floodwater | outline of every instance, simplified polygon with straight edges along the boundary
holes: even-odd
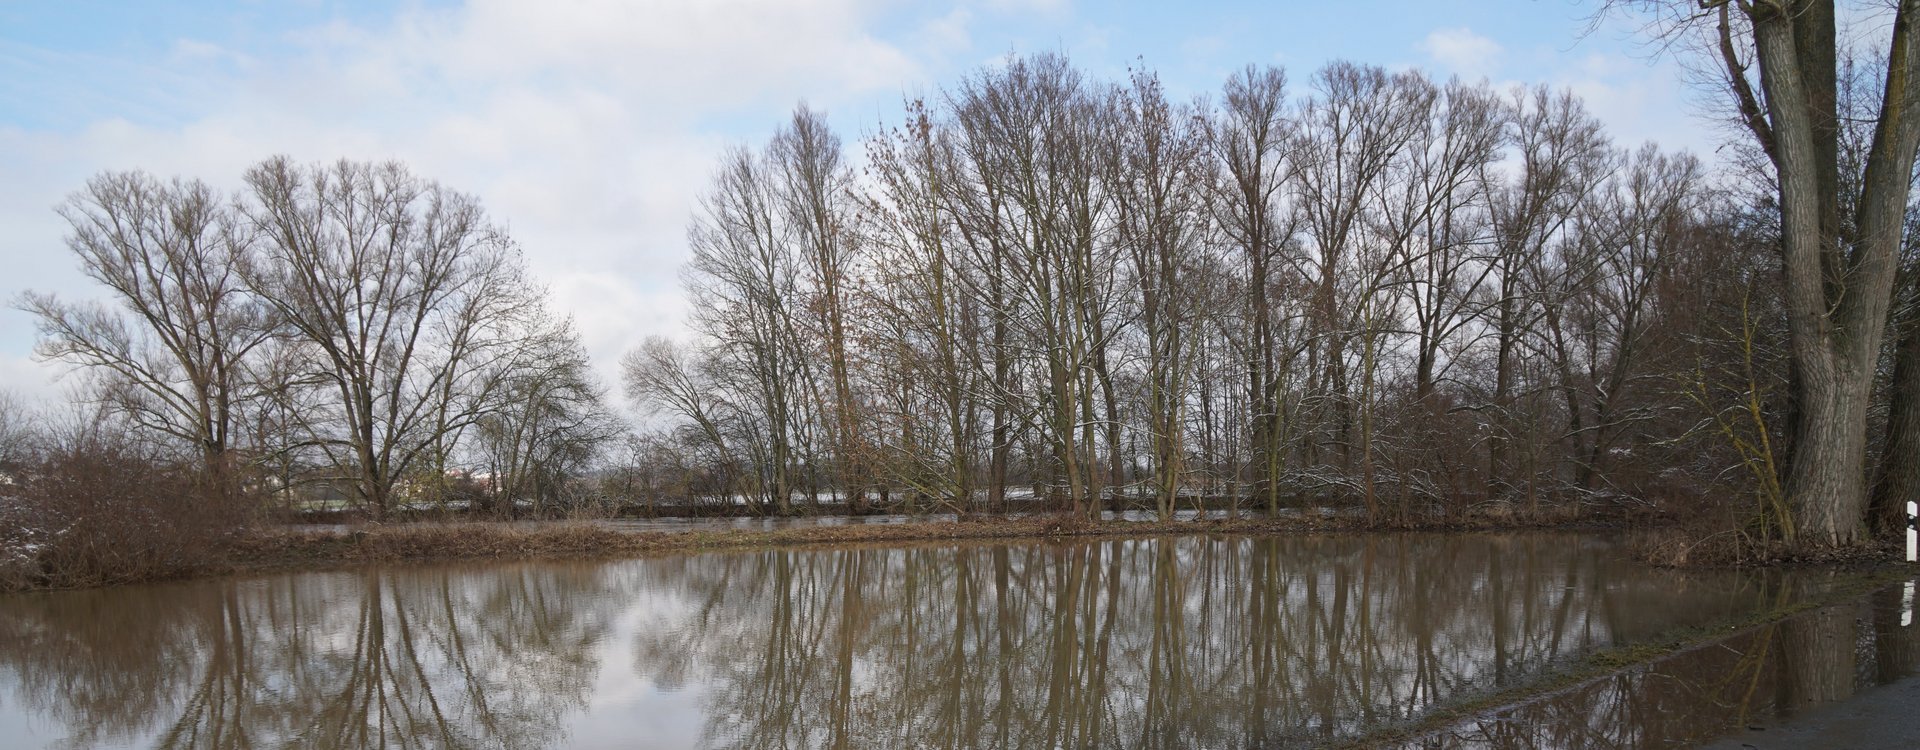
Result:
[[[1756,712],[1785,712],[1920,668],[1920,628],[1903,626],[1887,597],[1813,612],[1717,645],[1448,727],[1437,717],[1496,691],[1536,684],[1599,648],[1645,642],[1681,628],[1714,627],[1812,595],[1842,581],[1836,574],[1654,570],[1631,562],[1615,539],[1571,534],[1372,534],[1268,538],[1208,537],[759,551],[610,562],[388,567],[0,597],[0,747],[846,748],[1282,747],[1355,741],[1430,747],[1662,747],[1714,737]]]

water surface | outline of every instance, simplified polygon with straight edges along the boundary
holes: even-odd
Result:
[[[1143,539],[761,551],[596,563],[530,563],[378,568],[0,597],[0,747],[355,748],[1270,747],[1343,741],[1401,727],[1492,691],[1531,683],[1598,648],[1642,641],[1676,629],[1726,623],[1829,585],[1823,576],[1718,571],[1682,573],[1638,566],[1609,538],[1564,534],[1442,535],[1438,534]]]

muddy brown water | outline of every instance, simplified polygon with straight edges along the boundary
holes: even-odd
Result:
[[[386,567],[0,597],[0,747],[813,748],[1285,747],[1391,739],[1415,747],[1675,747],[1720,736],[1755,715],[1789,713],[1920,668],[1920,627],[1901,626],[1895,592],[1823,609],[1528,702],[1446,723],[1440,719],[1495,692],[1542,684],[1596,650],[1669,637],[1676,629],[1720,627],[1845,584],[1842,574],[1656,570],[1633,563],[1612,537],[1564,534],[1205,537],[760,551],[623,561]]]

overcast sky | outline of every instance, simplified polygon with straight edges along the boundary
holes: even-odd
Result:
[[[1706,149],[1715,139],[1674,61],[1656,58],[1621,21],[1587,32],[1595,2],[1536,0],[1291,2],[1099,4],[1056,0],[993,0],[937,6],[882,0],[573,0],[392,3],[272,0],[179,3],[0,0],[0,301],[0,386],[34,399],[60,394],[59,367],[34,361],[32,319],[10,306],[25,288],[82,298],[96,295],[63,248],[64,225],[52,208],[99,171],[139,168],[164,176],[194,176],[231,191],[248,165],[278,153],[303,161],[402,159],[418,173],[480,197],[492,217],[510,228],[560,311],[572,316],[609,387],[619,356],[647,335],[684,333],[678,269],[686,255],[685,226],[722,147],[764,141],[800,100],[825,109],[848,145],[897,119],[903,97],[926,94],[1010,53],[1061,51],[1095,75],[1116,78],[1141,59],[1181,98],[1215,91],[1230,71],[1250,63],[1283,65],[1300,94],[1314,68],[1338,58],[1501,83],[1543,83],[1575,89],[1624,146],[1651,140],[1676,148]]]

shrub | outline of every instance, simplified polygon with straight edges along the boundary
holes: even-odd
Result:
[[[42,447],[0,496],[0,589],[93,586],[183,576],[212,565],[247,521],[249,504],[235,492],[220,489],[196,466],[167,460],[105,430],[90,430]]]

